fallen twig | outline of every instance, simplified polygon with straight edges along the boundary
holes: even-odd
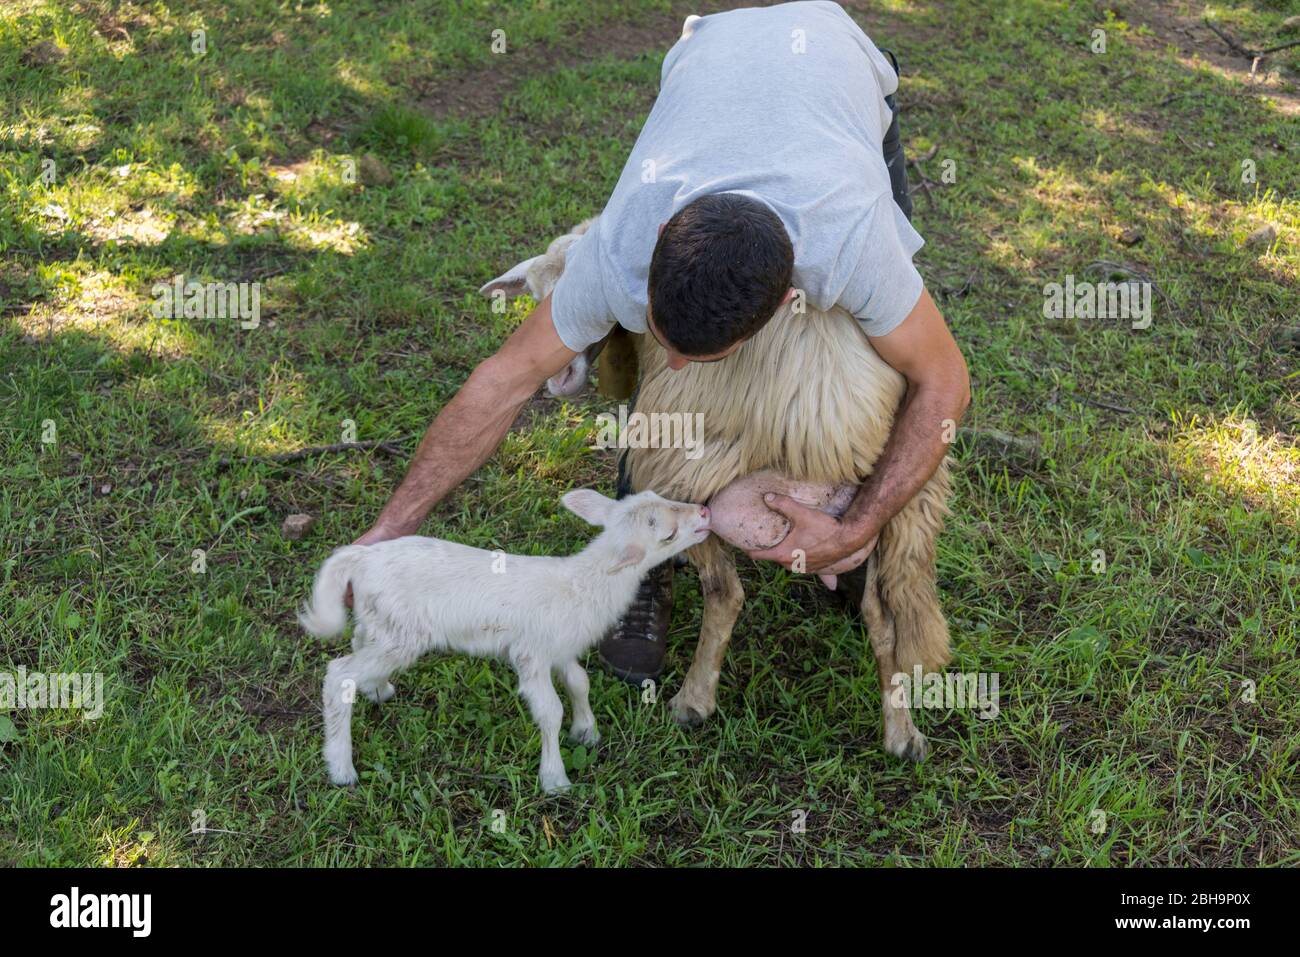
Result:
[[[986,452],[994,452],[1003,456],[1020,457],[1037,464],[1041,455],[1041,439],[1036,436],[1024,436],[1014,435],[998,429],[989,429],[961,426],[956,433],[958,441],[970,448]]]
[[[919,189],[923,189],[930,203],[934,202],[931,192],[931,186],[936,184],[926,176],[920,164],[933,158],[938,152],[938,144],[936,144],[922,156],[908,158],[907,163],[914,167],[919,178],[919,184],[909,187],[909,195],[914,194]]]
[[[1287,49],[1300,46],[1300,40],[1291,41],[1270,47],[1257,50],[1248,48],[1243,45],[1225,31],[1220,29],[1207,19],[1202,22],[1226,43],[1232,51],[1242,57],[1256,61],[1265,56]]]
[[[1127,414],[1138,414],[1137,410],[1123,406],[1109,403],[1081,394],[1071,392],[1067,393],[1082,403],[1106,410]]]

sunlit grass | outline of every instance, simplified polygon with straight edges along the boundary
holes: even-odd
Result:
[[[1170,449],[1174,461],[1186,475],[1231,495],[1271,508],[1294,524],[1300,519],[1300,449],[1295,440],[1262,430],[1254,420],[1237,414],[1206,420],[1196,415],[1174,415],[1176,432],[1170,439]]]

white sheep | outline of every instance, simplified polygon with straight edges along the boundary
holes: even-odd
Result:
[[[390,677],[433,649],[508,659],[520,678],[520,689],[541,732],[541,785],[548,792],[569,787],[557,739],[564,712],[552,682],[552,671],[562,679],[574,709],[570,737],[592,745],[599,739],[588,697],[588,678],[578,658],[597,643],[630,607],[641,578],[651,568],[709,537],[709,509],[666,500],[649,491],[615,501],[589,489],[568,492],[561,502],[574,513],[603,530],[582,551],[567,557],[520,556],[491,552],[433,538],[409,536],[368,546],[347,546],[337,549],[318,571],[310,600],[298,617],[305,632],[320,638],[335,637],[346,628],[345,588],[352,584],[354,624],[351,654],[333,660],[328,667],[323,690],[325,729],[324,757],[332,784],[347,785],[357,782],[351,743],[352,704],[358,690],[377,703],[388,700],[395,692]]]

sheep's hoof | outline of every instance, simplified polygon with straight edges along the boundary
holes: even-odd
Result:
[[[680,726],[687,729],[694,729],[703,725],[708,717],[702,710],[684,700],[683,695],[680,693],[670,701],[670,708],[674,721]]]
[[[594,726],[582,728],[576,727],[570,728],[569,735],[570,739],[576,743],[588,746],[594,746],[598,744],[600,740],[600,735]]]
[[[885,745],[887,751],[897,757],[917,763],[922,762],[927,757],[929,749],[928,742],[924,735],[913,729],[910,734],[900,737],[896,740],[887,739]]]
[[[395,686],[390,682],[386,682],[384,685],[376,689],[368,690],[364,692],[366,697],[374,703],[380,704],[389,700],[395,695],[396,691]]]

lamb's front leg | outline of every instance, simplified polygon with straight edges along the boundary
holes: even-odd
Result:
[[[543,789],[548,793],[570,787],[559,746],[559,732],[563,717],[563,707],[553,685],[549,667],[538,664],[530,658],[515,661],[515,667],[520,679],[520,693],[528,703],[532,715],[540,731],[541,748],[540,780]]]
[[[700,637],[692,664],[680,690],[670,703],[674,719],[681,725],[688,727],[698,726],[716,711],[716,693],[722,662],[744,599],[744,592],[732,557],[718,539],[711,537],[686,553],[698,570],[703,593],[704,611]]]
[[[570,739],[586,745],[596,745],[601,738],[595,726],[595,718],[589,702],[589,681],[587,673],[575,658],[574,659],[556,667],[556,673],[560,676],[570,700],[573,713],[573,718],[569,733]]]

